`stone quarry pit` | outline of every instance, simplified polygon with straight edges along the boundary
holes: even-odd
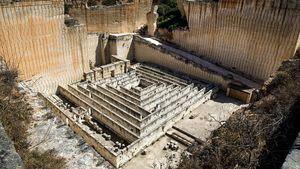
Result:
[[[19,84],[20,91],[25,93],[34,112],[28,136],[30,148],[41,151],[54,150],[57,155],[66,158],[68,168],[160,168],[177,167],[183,154],[189,155],[193,146],[205,143],[212,132],[225,123],[232,113],[254,101],[261,86],[279,67],[283,61],[292,57],[300,45],[300,1],[281,2],[273,0],[264,2],[216,1],[197,1],[177,0],[178,9],[183,17],[187,18],[188,27],[184,29],[176,29],[171,33],[172,37],[166,41],[158,40],[156,27],[157,11],[152,0],[117,1],[112,6],[100,5],[103,1],[97,1],[96,5],[89,6],[85,1],[56,0],[48,1],[0,1],[0,54],[5,60],[18,66],[22,80]],[[148,34],[138,33],[145,29],[148,24]]]

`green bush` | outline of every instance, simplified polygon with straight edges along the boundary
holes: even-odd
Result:
[[[187,26],[187,22],[185,18],[182,17],[180,12],[177,6],[177,4],[176,0],[160,0],[162,1],[158,2],[158,11],[159,16],[157,26],[158,24],[158,28],[165,28],[171,31],[178,28],[183,28]]]
[[[116,5],[117,0],[103,0],[102,5],[110,6],[115,5]]]

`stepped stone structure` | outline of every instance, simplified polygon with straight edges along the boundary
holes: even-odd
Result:
[[[127,68],[124,61],[122,66],[117,66],[120,72],[116,75],[116,63],[107,64],[104,69],[109,70],[110,74],[99,72],[107,76],[99,76],[95,79],[88,79],[85,81],[72,84],[67,87],[59,86],[58,91],[59,95],[62,99],[54,95],[44,98],[50,107],[72,128],[90,144],[105,158],[118,168],[129,160],[144,148],[151,144],[163,135],[177,121],[207,100],[219,89],[212,85],[199,81],[191,79],[184,79],[148,65],[142,65],[138,64]],[[95,70],[95,74],[99,71]]]
[[[185,16],[188,22],[188,30],[177,30],[173,32],[173,42],[179,45],[183,48],[196,54],[203,57],[208,60],[233,70],[238,71],[258,80],[266,80],[280,65],[282,61],[293,56],[295,52],[300,45],[300,1],[296,0],[240,0],[198,1],[178,0],[178,4],[183,16]]]

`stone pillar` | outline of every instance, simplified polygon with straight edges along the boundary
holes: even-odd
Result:
[[[97,48],[96,57],[96,64],[95,64],[97,67],[103,65],[107,64],[108,63],[108,59],[107,58],[109,54],[108,47],[108,42],[109,34],[105,33],[101,34],[99,34],[99,39]]]
[[[154,6],[152,6],[151,10],[148,14],[147,12],[147,17],[148,35],[153,36],[154,36],[157,26],[157,22],[158,16],[159,16],[157,12],[158,8],[158,6],[156,5]]]

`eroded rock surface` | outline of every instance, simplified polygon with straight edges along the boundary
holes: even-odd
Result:
[[[0,168],[3,169],[20,169],[24,168],[23,163],[20,157],[17,153],[14,147],[12,142],[7,135],[1,123],[0,124]]]

